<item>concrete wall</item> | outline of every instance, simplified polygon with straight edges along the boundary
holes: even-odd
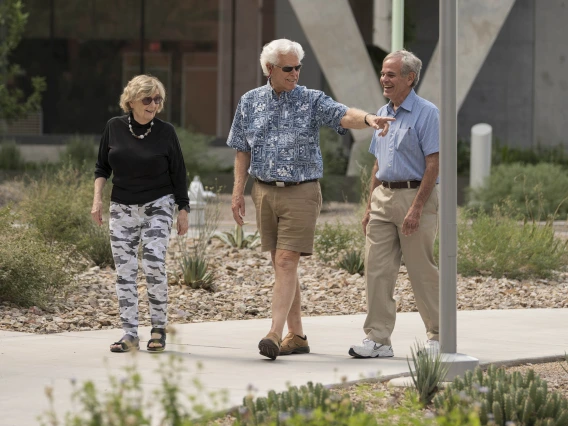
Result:
[[[568,104],[568,38],[566,33],[568,18],[568,0],[547,0],[545,7],[541,2],[535,9],[535,19],[534,82],[534,143],[546,146],[555,146],[562,143],[568,151],[568,138],[566,127]]]
[[[290,4],[289,0],[276,0],[276,20],[275,39],[286,38],[295,41],[301,44],[305,52],[305,58],[302,60],[303,66],[300,77],[299,84],[312,89],[322,89],[323,85],[323,79],[321,69],[311,46]]]
[[[535,56],[533,48],[535,40],[534,25],[535,0],[516,0],[497,38],[471,88],[458,115],[458,137],[469,140],[471,127],[479,122],[485,122],[493,126],[494,137],[505,145],[517,147],[531,147],[533,140],[533,114],[534,94],[533,85]]]

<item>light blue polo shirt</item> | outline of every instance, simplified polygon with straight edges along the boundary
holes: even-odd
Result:
[[[379,180],[389,182],[414,180],[421,181],[425,172],[425,156],[439,152],[439,112],[437,107],[432,103],[418,96],[413,88],[396,112],[394,112],[391,101],[379,109],[376,115],[395,117],[396,121],[390,123],[390,129],[386,136],[379,136],[378,131],[374,132],[369,150],[378,160],[379,169],[376,176]]]

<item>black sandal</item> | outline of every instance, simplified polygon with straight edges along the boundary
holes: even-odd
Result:
[[[112,352],[121,353],[125,352],[129,352],[133,350],[139,350],[139,338],[134,337],[130,334],[126,334],[117,342],[115,342],[111,345],[110,350]],[[118,348],[113,348],[113,346],[119,345],[121,346]]]
[[[164,328],[152,328],[151,330],[151,334],[160,334],[161,336],[159,339],[155,338],[150,338],[147,345],[147,350],[151,352],[162,352],[165,350],[166,344],[166,332]],[[161,344],[161,347],[150,347],[151,342],[152,343],[156,343]]]

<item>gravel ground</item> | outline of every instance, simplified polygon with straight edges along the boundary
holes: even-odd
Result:
[[[269,317],[273,282],[273,273],[269,255],[258,250],[239,250],[226,247],[216,239],[207,247],[211,258],[224,260],[213,264],[216,292],[190,288],[181,282],[176,258],[180,251],[175,237],[170,245],[167,266],[170,288],[169,319],[172,324],[194,322],[234,320]],[[115,272],[110,268],[92,267],[76,277],[76,285],[65,298],[61,294],[44,310],[37,307],[22,308],[6,302],[0,303],[0,329],[5,330],[36,333],[54,333],[66,331],[82,331],[120,327],[114,284]],[[497,279],[490,277],[457,277],[458,310],[553,308],[568,308],[568,272],[558,272],[549,280],[523,280]],[[302,291],[302,311],[305,316],[363,314],[366,309],[364,278],[358,274],[353,275],[321,262],[313,257],[301,259],[299,269]],[[509,367],[509,371],[533,369],[549,382],[549,390],[558,390],[568,398],[568,374],[556,363]],[[399,272],[395,294],[398,312],[414,312],[416,308],[406,270],[403,265]],[[383,394],[366,405],[369,410],[380,410],[401,401],[402,390],[390,388],[384,383],[373,383],[368,391]],[[355,217],[356,206],[340,203],[331,203],[323,211],[319,221],[332,221]],[[141,325],[150,325],[146,290],[141,272],[139,282]],[[224,207],[219,229],[230,229],[233,225],[228,207]],[[361,397],[360,388],[356,385],[339,391],[349,393],[355,400]],[[246,219],[254,225],[254,210],[249,199]],[[566,233],[566,225],[560,224],[560,234]],[[16,193],[4,194],[16,198]],[[247,230],[254,229],[253,225],[248,225]],[[352,226],[360,226],[354,220]]]

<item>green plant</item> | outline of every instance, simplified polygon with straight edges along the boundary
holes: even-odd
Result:
[[[66,248],[58,245],[49,246],[35,230],[22,225],[21,220],[9,207],[0,209],[0,260],[0,301],[8,301],[23,306],[31,306],[36,305],[42,307],[48,306],[54,295],[60,291],[71,285],[74,268],[70,262]]]
[[[110,266],[114,268],[114,262],[110,240],[108,224],[103,224],[103,226],[98,226],[91,222],[83,232],[83,237],[78,243],[77,247],[82,254],[84,255],[96,265],[102,267]]]
[[[19,170],[23,168],[25,164],[20,150],[14,141],[9,142],[3,141],[0,145],[0,169],[5,170]]]
[[[214,290],[214,274],[209,269],[209,264],[208,260],[201,257],[194,257],[190,254],[184,254],[180,260],[180,266],[182,273],[184,283],[195,289],[200,288],[212,291]]]
[[[568,243],[555,236],[551,220],[544,225],[531,222],[520,223],[508,215],[506,204],[502,207],[496,207],[491,216],[483,212],[472,216],[467,210],[461,213],[458,225],[458,239],[459,245],[458,272],[465,275],[489,274],[496,278],[504,276],[511,278],[540,277],[549,277],[553,271],[558,270],[564,266],[568,257]]]
[[[414,369],[410,367],[410,362],[407,356],[407,363],[409,367],[412,380],[415,388],[418,393],[420,402],[425,406],[429,404],[439,389],[439,385],[445,378],[449,368],[449,364],[443,364],[441,354],[434,354],[417,341],[411,351],[412,360]]]
[[[331,395],[330,391],[321,385],[310,382],[299,388],[291,385],[286,392],[278,393],[270,391],[267,397],[260,397],[255,400],[250,396],[244,397],[242,406],[238,410],[238,425],[262,425],[275,424],[298,425],[322,425],[326,424],[345,425],[349,424],[362,425],[376,424],[370,415],[364,415],[362,404],[353,404],[348,395]],[[353,417],[354,423],[350,422]]]
[[[215,172],[220,171],[215,160],[210,154],[210,149],[209,144],[215,137],[191,131],[180,127],[176,127],[176,131],[180,144],[186,168],[189,175],[190,179],[197,175],[202,175]]]
[[[338,267],[347,271],[352,275],[357,273],[363,276],[364,270],[364,258],[362,252],[359,250],[355,250],[351,249],[346,251],[341,259],[338,263]]]
[[[528,219],[538,220],[552,218],[568,218],[568,174],[565,167],[549,163],[540,163],[536,165],[524,165],[520,163],[515,163],[497,166],[493,168],[491,174],[482,188],[470,190],[469,197],[474,206],[489,213],[505,199],[510,200],[511,214],[519,215]]]
[[[210,268],[211,265],[207,258],[207,247],[218,226],[220,215],[219,197],[214,197],[213,199],[209,199],[205,206],[205,210],[202,216],[197,215],[197,217],[203,217],[202,221],[198,219],[196,225],[191,227],[186,235],[178,237],[178,243],[180,250],[180,255],[178,262],[185,284],[189,285],[193,288],[202,288],[211,291],[215,291],[214,280],[215,277]],[[196,214],[195,209],[191,214]]]
[[[79,385],[72,379],[73,393],[73,411],[66,412],[61,423],[55,409],[54,388],[45,388],[50,408],[40,417],[40,424],[46,426],[63,425],[67,426],[90,425],[96,426],[163,425],[179,426],[208,425],[212,420],[220,418],[224,415],[216,412],[221,404],[226,405],[228,400],[226,391],[216,392],[205,392],[202,384],[195,378],[188,383],[195,388],[195,394],[187,394],[182,390],[188,387],[187,379],[181,376],[186,370],[181,356],[172,353],[160,356],[161,361],[155,373],[160,380],[161,386],[155,390],[152,396],[145,394],[142,384],[142,377],[134,363],[126,367],[122,377],[110,376],[108,390],[100,391],[92,380]],[[199,363],[196,370],[203,368]],[[185,403],[188,399],[190,403],[190,407]],[[206,402],[211,408],[206,408]],[[169,333],[174,334],[173,328]]]
[[[32,77],[31,82],[31,94],[24,99],[24,92],[14,83],[26,73],[16,64],[10,64],[9,58],[11,53],[18,45],[24,32],[28,17],[28,13],[24,13],[24,6],[22,0],[6,0],[0,3],[0,46],[0,117],[9,121],[24,117],[29,113],[38,110],[41,105],[41,93],[47,89],[44,77]]]
[[[318,258],[325,262],[328,262],[335,258],[337,258],[345,251],[355,249],[361,250],[364,244],[364,237],[358,226],[345,224],[338,221],[334,224],[326,223],[319,225],[316,229],[314,247],[314,251]]]
[[[458,377],[434,398],[435,407],[442,413],[449,413],[456,409],[464,409],[460,405],[466,398],[478,406],[479,419],[482,425],[490,424],[503,425],[508,421],[517,422],[524,425],[543,425],[554,424],[559,425],[568,424],[568,401],[557,392],[548,392],[547,382],[543,380],[530,369],[524,376],[518,372],[508,373],[503,369],[490,366],[485,375],[479,367],[474,371],[467,371],[463,378]]]
[[[211,238],[218,239],[220,240],[228,246],[240,249],[247,248],[252,249],[256,247],[261,243],[259,234],[257,230],[254,234],[246,235],[244,231],[243,226],[235,225],[234,231],[215,232]]]
[[[91,224],[90,211],[92,200],[93,183],[90,176],[68,164],[63,166],[54,174],[45,174],[37,180],[32,180],[27,189],[27,198],[21,204],[26,220],[36,228],[49,244],[60,242],[78,244],[82,238],[84,230]]]
[[[67,163],[79,169],[84,167],[89,169],[89,171],[93,169],[97,159],[97,155],[95,149],[95,141],[91,138],[75,135],[68,140],[64,151],[60,153],[60,158],[63,163]]]

